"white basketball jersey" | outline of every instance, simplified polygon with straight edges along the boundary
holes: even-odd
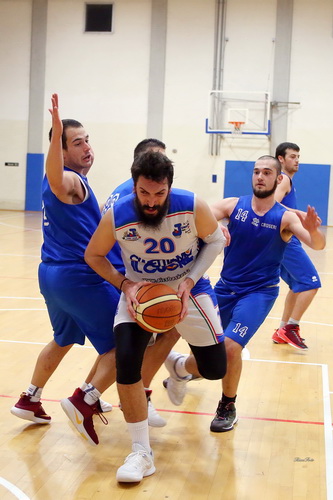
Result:
[[[173,188],[170,194],[170,205],[166,216],[159,228],[148,228],[137,222],[138,216],[135,208],[134,199],[135,195],[131,194],[121,199],[112,207],[115,231],[115,236],[121,248],[123,261],[126,267],[126,276],[133,281],[148,281],[156,283],[164,283],[177,290],[179,282],[184,279],[191,269],[196,259],[199,247],[199,241],[194,219],[195,213],[195,195],[191,192]]]

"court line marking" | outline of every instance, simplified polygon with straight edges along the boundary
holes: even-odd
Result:
[[[3,312],[10,311],[47,311],[47,309],[45,308],[6,308],[4,309],[0,309],[0,311],[5,311]]]
[[[26,227],[26,226],[24,227],[11,224],[3,223],[5,222],[0,221],[0,225],[3,226],[9,227],[17,229],[21,229],[23,231],[21,232],[32,231],[36,231],[41,232],[41,228],[35,229],[37,228]]]
[[[333,469],[333,438],[332,427],[331,412],[330,397],[329,384],[328,365],[326,364],[304,362],[300,362],[276,360],[267,360],[251,358],[243,361],[247,362],[251,361],[256,362],[303,365],[314,366],[321,367],[322,372],[323,398],[324,422],[324,433],[325,453],[326,475],[327,500],[333,500],[333,475],[331,478],[331,472]],[[20,341],[4,340],[0,339],[0,342],[30,344],[46,345],[46,343]],[[92,348],[92,346],[86,346],[74,345],[74,347],[83,348]],[[184,413],[186,412],[179,411],[179,413]],[[248,419],[252,417],[244,417]],[[177,411],[173,412],[177,414]]]
[[[45,346],[50,342],[42,342],[24,341],[14,340],[0,339],[0,342],[5,343],[13,343],[22,344],[37,345],[41,345]],[[76,348],[84,348],[93,349],[93,346],[89,346],[84,345],[74,344],[73,347]]]
[[[37,308],[4,308],[0,309],[0,311],[43,311],[47,310],[46,306],[45,308],[35,309]],[[0,296],[0,299],[4,299],[23,300],[44,300],[43,296],[39,298],[33,297],[18,297],[4,296]],[[302,323],[312,325],[331,327],[333,327],[333,324],[323,323],[311,321],[302,320]],[[266,320],[267,319],[280,320],[280,318],[272,316],[267,316]],[[34,279],[32,278],[27,278],[30,279]]]
[[[316,421],[308,421],[287,419],[283,419],[263,417],[256,417],[250,416],[238,415],[240,420],[247,420],[268,421],[280,423],[292,423],[308,425],[315,425],[324,426],[324,422]],[[173,414],[180,414],[198,416],[207,416],[211,417],[215,415],[215,413],[194,411],[180,410],[161,408],[155,408],[160,412],[168,413]],[[60,399],[45,398],[41,398],[41,401],[50,403],[60,403]],[[11,396],[3,394],[0,394],[0,398],[10,399],[17,400],[17,396]],[[120,408],[119,405],[111,403],[113,408]]]
[[[18,296],[20,297],[10,296],[0,296],[0,299],[17,300],[37,300],[44,301],[44,297],[24,297]],[[15,308],[3,308],[5,309],[0,309],[0,311],[20,311],[24,310],[29,311],[29,310],[33,311],[40,310],[48,310],[45,308],[38,309],[30,308],[19,309]],[[313,325],[322,326],[333,327],[333,324],[323,323],[311,321],[302,320],[302,323]],[[280,320],[280,318],[272,316],[267,316],[266,320],[267,319]]]
[[[1,477],[0,478],[0,484],[16,497],[19,500],[30,500],[30,498],[16,486],[5,479]]]
[[[243,361],[248,362],[259,362],[268,363],[289,364],[321,367],[322,377],[322,390],[323,404],[324,422],[311,422],[264,418],[256,417],[240,417],[246,419],[283,422],[290,423],[300,423],[318,425],[324,425],[325,460],[326,470],[326,482],[327,500],[333,500],[333,477],[331,474],[333,467],[333,439],[330,398],[329,385],[328,365],[326,364],[303,362],[286,361],[278,360],[267,360],[251,358]],[[201,415],[214,415],[209,413],[190,412],[179,410],[158,410],[161,411],[168,411],[173,413],[177,413]],[[33,342],[13,341],[8,341],[6,342],[19,343],[31,343]],[[10,396],[0,395],[0,397],[12,397]],[[46,401],[59,401],[57,400],[51,400],[43,399]],[[80,347],[90,347],[88,346],[77,346]]]
[[[25,254],[20,254],[4,253],[0,253],[0,256],[7,257],[22,257],[39,258],[37,259],[41,260],[40,253],[39,255]]]
[[[325,451],[326,449],[325,456],[327,457],[326,462],[326,473],[327,495],[328,500],[332,500],[333,496],[333,478],[332,474],[333,462],[333,452],[332,433],[331,424],[329,427],[328,416],[331,422],[331,410],[329,390],[329,384],[328,365],[324,364],[326,365],[322,365],[322,375],[323,393],[324,415]]]
[[[325,461],[326,467],[326,480],[327,500],[333,500],[333,476],[331,472],[333,469],[333,440],[332,423],[329,386],[328,364],[312,363],[305,363],[285,361],[277,360],[278,361],[257,359],[252,358],[248,361],[253,361],[284,364],[296,364],[313,366],[317,366],[321,367],[322,375],[322,394],[323,402],[324,424]]]
[[[20,299],[29,300],[44,300],[44,297],[22,297],[4,296],[0,296],[0,299],[7,299],[22,300]]]

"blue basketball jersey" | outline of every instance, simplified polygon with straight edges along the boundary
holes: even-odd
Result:
[[[292,182],[292,180],[286,173],[282,172],[282,175],[284,175],[289,178],[290,182],[291,188],[290,192],[281,200],[281,203],[286,206],[293,209],[297,209],[297,205],[296,190]]]
[[[295,293],[297,293],[321,287],[321,282],[317,271],[304,249],[300,240],[294,235],[293,235],[286,248],[281,266],[281,277],[288,285],[291,290]],[[291,191],[282,199],[281,203],[286,206],[293,209],[297,209],[296,189],[294,187],[290,178],[291,187]],[[288,177],[286,173],[282,173]]]
[[[67,204],[60,201],[52,192],[48,182],[47,176],[44,177],[42,187],[43,211],[43,220],[42,227],[44,240],[41,251],[42,261],[58,263],[63,262],[79,262],[85,265],[84,258],[84,253],[92,235],[99,223],[101,217],[98,203],[96,198],[88,183],[87,178],[75,172],[81,179],[87,191],[87,195],[82,203],[75,205]],[[65,166],[65,171],[74,171]]]
[[[240,197],[231,215],[228,226],[231,237],[231,244],[225,248],[224,264],[221,273],[221,280],[235,293],[242,293],[268,286],[273,286],[279,284],[280,266],[286,245],[280,234],[281,220],[286,210],[281,204],[277,203],[263,216],[258,215],[253,211],[251,202],[252,195]]]
[[[117,201],[121,198],[133,192],[134,184],[133,179],[131,178],[126,181],[118,186],[111,194],[108,198],[104,206],[102,211],[102,215],[104,215],[111,206]]]
[[[121,198],[133,192],[134,183],[132,178],[126,181],[117,187],[111,194],[106,202],[102,212],[102,216],[109,210],[111,206],[115,203]],[[125,274],[125,267],[121,255],[121,250],[118,242],[116,242],[109,254],[109,259],[113,265],[120,273]]]

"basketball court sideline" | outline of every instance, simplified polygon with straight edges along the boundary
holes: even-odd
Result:
[[[274,345],[271,340],[272,331],[278,326],[287,289],[281,284],[281,293],[270,315],[249,344],[249,359],[245,359],[237,404],[239,422],[233,431],[220,434],[208,431],[221,391],[220,382],[197,381],[188,384],[188,393],[182,407],[174,407],[169,401],[162,383],[167,373],[163,367],[153,382],[153,403],[167,421],[167,427],[151,429],[152,446],[155,454],[156,473],[138,485],[118,485],[115,479],[115,472],[129,451],[130,442],[114,386],[103,396],[115,406],[107,416],[110,424],[106,426],[96,420],[96,428],[101,444],[95,448],[85,444],[74,430],[60,407],[59,400],[69,395],[82,382],[96,355],[90,345],[72,348],[43,391],[44,406],[52,417],[52,425],[38,426],[16,418],[9,411],[21,392],[27,388],[36,358],[42,348],[51,338],[52,333],[44,302],[39,292],[37,278],[41,240],[39,213],[0,211],[1,262],[0,267],[0,358],[2,429],[0,436],[0,498],[5,499],[68,499],[95,498],[201,499],[251,500],[260,497],[274,499],[333,499],[332,471],[333,467],[332,424],[331,408],[333,380],[331,335],[333,326],[332,295],[333,266],[331,255],[333,247],[333,228],[327,228],[327,247],[321,252],[308,251],[322,278],[323,286],[305,316],[301,326],[309,348],[308,352],[301,352],[287,345]],[[220,257],[210,271],[212,281],[216,281],[221,264]],[[181,352],[189,352],[186,343],[181,340],[175,348]]]

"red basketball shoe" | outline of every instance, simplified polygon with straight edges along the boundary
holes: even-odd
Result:
[[[79,388],[77,388],[71,397],[61,400],[61,406],[64,411],[82,437],[92,445],[96,446],[99,442],[98,437],[95,431],[93,423],[93,415],[97,414],[101,419],[105,425],[109,422],[107,420],[101,413],[101,407],[99,401],[92,405],[87,404],[84,400],[85,393]]]
[[[292,324],[288,324],[278,330],[278,334],[280,338],[281,339],[290,345],[298,349],[304,350],[308,349],[307,345],[304,343],[304,339],[300,337],[300,330],[299,325]]]
[[[281,329],[276,329],[273,334],[272,337],[272,339],[273,343],[278,344],[283,344],[287,343],[286,341],[279,337],[279,330]]]
[[[20,396],[19,400],[10,410],[12,414],[22,419],[30,421],[35,423],[42,424],[50,424],[52,418],[48,415],[46,413],[42,406],[41,401],[33,402],[32,403],[30,395],[23,392]]]

